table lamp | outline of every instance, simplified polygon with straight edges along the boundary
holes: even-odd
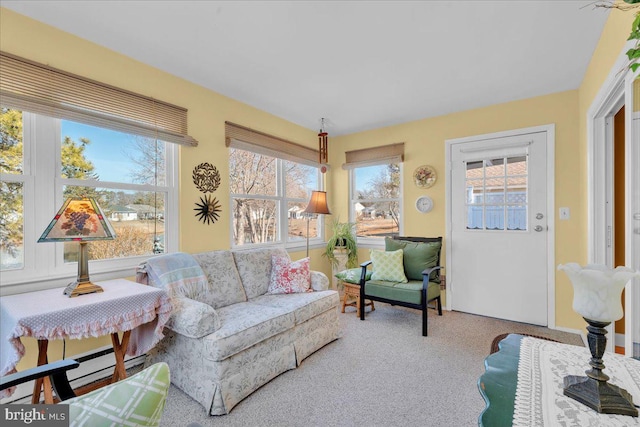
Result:
[[[331,214],[327,205],[327,199],[325,191],[312,191],[312,193],[308,204],[306,208],[303,212],[307,217],[306,249],[306,256],[309,257],[309,226],[310,218],[312,214]]]
[[[587,377],[570,375],[564,378],[564,395],[572,398],[601,413],[638,416],[638,409],[634,406],[631,394],[618,386],[608,383],[609,377],[601,371],[605,368],[602,358],[606,347],[606,326],[624,316],[621,301],[621,294],[627,282],[634,278],[640,278],[640,273],[626,267],[619,267],[612,269],[604,265],[592,264],[582,267],[575,262],[557,266],[559,270],[563,270],[571,280],[574,290],[573,309],[584,318],[587,323],[589,349],[592,356],[589,363],[592,369],[585,371]]]
[[[111,225],[106,219],[102,210],[95,200],[91,198],[68,198],[55,216],[38,241],[38,243],[45,242],[66,242],[77,241],[80,245],[78,259],[78,273],[76,281],[69,284],[64,291],[64,295],[72,297],[89,293],[102,292],[102,288],[90,281],[88,267],[88,251],[87,242],[95,240],[110,240],[115,239],[116,235]]]

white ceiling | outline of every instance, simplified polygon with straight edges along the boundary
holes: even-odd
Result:
[[[488,1],[251,1],[232,2],[204,1],[0,1],[0,5],[81,37],[310,129],[318,130],[321,116],[326,118],[326,130],[334,136],[520,99],[578,88],[607,18],[608,9],[594,7],[592,0]]]

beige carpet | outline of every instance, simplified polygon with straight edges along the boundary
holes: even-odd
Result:
[[[583,345],[580,336],[529,325],[455,312],[445,312],[441,318],[431,309],[429,313],[429,337],[421,337],[421,315],[419,311],[376,303],[376,310],[360,322],[353,310],[340,315],[344,336],[310,356],[296,369],[282,374],[238,404],[227,416],[207,416],[205,409],[172,385],[160,426],[186,426],[193,422],[208,426],[477,426],[477,418],[485,406],[477,387],[477,379],[484,371],[484,359],[489,353],[492,340],[496,335],[509,332],[534,334],[577,345]]]

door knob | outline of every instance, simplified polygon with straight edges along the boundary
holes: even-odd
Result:
[[[537,213],[536,215],[536,219],[538,219],[539,220],[544,218],[544,215],[541,213]]]
[[[538,225],[534,227],[534,229],[536,232],[540,232],[543,231],[543,227],[540,225]]]

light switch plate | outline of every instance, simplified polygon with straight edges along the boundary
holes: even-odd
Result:
[[[559,216],[560,220],[569,220],[570,218],[570,209],[567,207],[561,207],[559,210]]]

